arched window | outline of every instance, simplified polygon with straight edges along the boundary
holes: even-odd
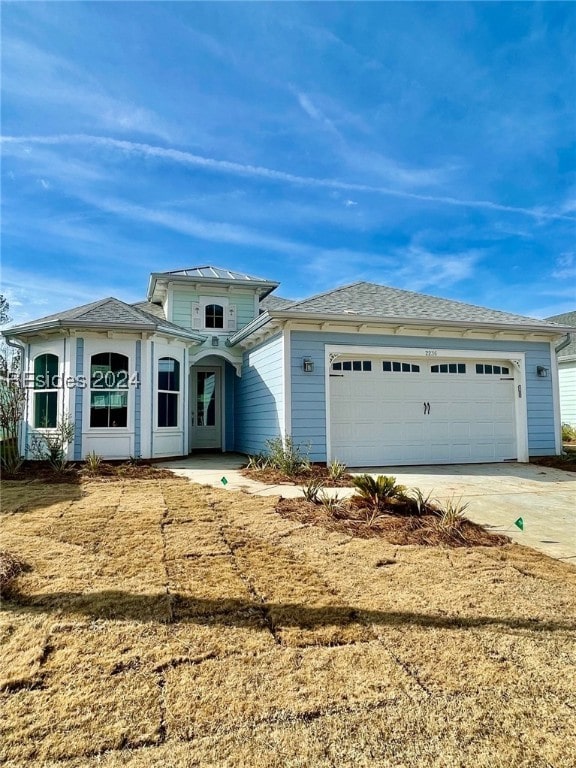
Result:
[[[58,356],[51,354],[43,354],[35,358],[34,363],[34,428],[55,428],[57,424],[58,394],[58,375],[59,361]]]
[[[216,304],[210,304],[205,307],[205,328],[224,329],[224,311],[223,306]]]
[[[158,367],[158,427],[174,427],[178,426],[178,405],[180,386],[180,365],[178,361],[169,357],[159,358]]]
[[[128,420],[128,405],[129,363],[128,357],[119,353],[105,352],[91,356],[91,379],[90,426],[98,428],[113,428],[126,427]]]

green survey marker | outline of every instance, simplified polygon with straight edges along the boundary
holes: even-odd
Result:
[[[227,485],[228,481],[224,475],[221,479],[221,481],[223,485]]]
[[[523,531],[524,529],[524,522],[522,517],[519,517],[514,523],[519,529]]]

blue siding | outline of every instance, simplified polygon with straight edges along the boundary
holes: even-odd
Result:
[[[135,427],[134,448],[134,454],[136,458],[141,457],[141,377],[142,373],[141,352],[141,340],[136,340],[135,365],[135,369],[137,384],[135,388],[135,393],[134,400],[135,404],[134,423]]]
[[[74,461],[82,460],[83,407],[84,389],[78,385],[75,390],[74,419],[75,426],[74,439]],[[76,367],[75,374],[78,381],[84,373],[84,338],[76,338]]]
[[[549,344],[545,342],[515,342],[509,341],[395,336],[295,331],[291,336],[291,354],[292,436],[296,444],[311,445],[310,459],[314,461],[326,461],[325,344],[347,344],[358,346],[404,347],[446,349],[463,349],[487,351],[516,352],[525,352],[526,376],[526,396],[528,407],[528,442],[530,455],[555,455],[555,436],[552,377],[538,378],[535,367],[542,365],[550,369],[551,365]],[[313,373],[303,373],[301,362],[304,357],[311,358],[315,364]]]
[[[241,379],[236,379],[236,409],[235,440],[236,450],[246,453],[256,453],[266,449],[266,440],[280,436],[282,431],[284,403],[283,366],[283,352],[282,335],[275,337],[256,348],[244,353]]]

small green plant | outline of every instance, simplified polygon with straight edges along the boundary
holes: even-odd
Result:
[[[456,531],[466,519],[464,513],[470,502],[462,503],[462,498],[451,497],[438,509],[439,518],[436,526],[450,532]]]
[[[306,501],[315,503],[319,503],[319,493],[323,487],[323,483],[321,479],[314,478],[308,482],[306,486],[302,487],[303,494]]]
[[[128,464],[131,466],[139,466],[141,462],[141,456],[139,455],[131,455],[128,460]]]
[[[14,474],[19,470],[23,462],[23,456],[21,456],[18,436],[26,401],[26,392],[20,380],[11,380],[0,376],[0,464],[3,471]]]
[[[75,430],[74,422],[67,416],[58,422],[55,428],[45,432],[38,432],[33,436],[30,447],[31,452],[35,459],[47,461],[56,472],[62,473],[66,470],[68,462],[67,453],[69,444],[72,442]]]
[[[310,471],[310,462],[307,456],[303,452],[301,447],[295,444],[293,440],[289,435],[284,438],[280,437],[272,439],[266,441],[268,452],[267,456],[270,466],[290,477]]]
[[[249,455],[248,458],[247,469],[254,469],[258,470],[265,469],[269,466],[269,460],[267,456],[262,453],[257,453],[259,454]]]
[[[99,473],[102,462],[102,457],[94,452],[96,451],[92,451],[86,455],[85,460],[85,467],[89,475],[94,476]]]
[[[326,510],[330,514],[337,518],[344,508],[344,499],[339,497],[338,493],[331,494],[324,490],[318,495],[318,501]]]
[[[432,498],[432,491],[425,496],[420,488],[413,488],[408,492],[407,497],[410,503],[411,509],[416,515],[420,516],[431,512],[435,512],[437,508],[435,502]]]
[[[389,505],[395,500],[405,500],[406,488],[396,483],[396,477],[379,475],[375,478],[367,473],[353,478],[352,482],[356,491],[351,501],[365,511],[367,526],[372,526],[376,520],[385,509]]]
[[[566,423],[562,423],[562,442],[567,443],[576,442],[576,427],[572,426],[573,425]]]
[[[347,470],[347,465],[335,459],[329,463],[327,467],[329,476],[331,480],[336,481],[341,480],[344,476]]]

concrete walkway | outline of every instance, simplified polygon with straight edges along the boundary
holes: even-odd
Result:
[[[465,512],[466,516],[494,531],[505,533],[515,541],[576,565],[576,473],[530,464],[501,463],[491,464],[364,468],[348,469],[353,474],[363,473],[393,475],[399,483],[411,488],[418,487],[425,495],[429,493],[441,502],[452,498],[470,503]],[[201,454],[159,464],[194,482],[261,496],[297,497],[302,495],[301,487],[293,485],[269,485],[246,478],[239,471],[246,461],[246,457],[238,454]],[[332,491],[342,497],[351,495],[352,489],[338,489]],[[520,530],[515,523],[521,517],[525,530]]]

